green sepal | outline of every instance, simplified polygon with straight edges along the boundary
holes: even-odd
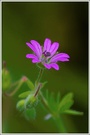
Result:
[[[18,100],[18,104],[17,102],[16,108],[20,111],[24,110],[24,106],[25,100],[20,100],[19,102]]]
[[[2,87],[3,91],[7,91],[10,87],[12,82],[11,81],[11,76],[9,71],[5,68],[3,68],[2,73]]]
[[[34,94],[30,94],[26,99],[24,104],[24,108],[31,108],[36,107],[36,106],[38,103],[38,97],[34,97]]]
[[[34,119],[35,119],[36,115],[36,111],[35,108],[30,108],[32,109],[27,109],[24,111],[24,115],[27,120]]]
[[[34,90],[34,85],[31,80],[28,79],[25,81],[28,86],[30,89],[30,90]]]
[[[31,94],[29,93],[33,93],[31,91],[27,91],[22,93],[17,97],[21,98],[25,98],[29,95]]]
[[[83,115],[85,113],[74,110],[70,110],[72,109],[64,111],[65,114],[76,115]]]
[[[46,69],[43,64],[39,63],[37,63],[36,66],[40,69]]]
[[[42,85],[40,89],[42,89],[45,85],[47,82],[46,80],[45,82],[41,83]],[[39,85],[38,84],[37,80],[35,83],[35,86]]]
[[[46,81],[42,83],[42,85],[41,89],[44,87],[47,82],[48,81]]]

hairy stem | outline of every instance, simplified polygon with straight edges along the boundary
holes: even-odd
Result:
[[[39,83],[42,77],[44,69],[42,68],[40,68],[39,74],[37,79],[36,82],[37,83]]]
[[[42,86],[42,85],[43,84],[39,83],[35,93],[34,96],[35,98],[37,96],[39,91]]]
[[[41,92],[40,90],[40,94],[42,101],[42,102],[45,107],[49,112],[52,116],[54,121],[55,121],[56,124],[60,133],[67,133],[66,129],[63,123],[61,116],[58,115],[60,114],[56,115],[54,114],[50,108],[47,102],[47,101]]]
[[[62,117],[58,115],[60,114],[56,115],[54,114],[50,108],[47,102],[47,101],[43,95],[41,91],[39,92],[42,100],[42,102],[47,110],[48,110],[51,115],[52,115],[53,119],[55,122],[58,128],[60,133],[66,133],[66,131],[65,127],[61,118]],[[40,70],[36,83],[36,85],[40,82],[44,69],[40,68]]]
[[[9,96],[13,96],[18,90],[21,86],[22,86],[23,82],[21,79],[20,81],[16,82],[15,86],[17,84],[16,88],[12,91],[9,93],[5,93],[5,95]],[[14,86],[13,84],[12,86]]]
[[[55,117],[55,115],[53,118],[57,126],[60,133],[67,133],[66,129],[62,120],[62,117],[58,115],[58,116]]]
[[[41,91],[40,90],[40,94],[42,102],[47,110],[51,113],[49,114],[52,114],[52,112],[49,107],[47,101],[43,95]]]

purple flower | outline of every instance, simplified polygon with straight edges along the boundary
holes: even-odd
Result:
[[[26,58],[28,58],[32,59],[32,62],[35,63],[41,63],[48,69],[53,68],[57,70],[59,70],[59,65],[56,63],[59,61],[63,62],[68,61],[69,61],[70,56],[68,54],[64,53],[58,53],[57,51],[59,47],[59,43],[57,42],[51,43],[51,40],[47,38],[46,38],[44,42],[44,47],[40,45],[37,41],[33,40],[29,41],[31,42],[26,42],[26,43],[34,53],[35,54],[28,54],[27,53]]]

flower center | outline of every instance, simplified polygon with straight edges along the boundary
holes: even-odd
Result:
[[[46,51],[46,50],[41,54],[43,54],[41,59],[42,63],[48,63],[49,61],[48,57],[51,56],[51,53]]]
[[[44,51],[43,53],[45,57],[51,56],[51,53],[49,52]]]

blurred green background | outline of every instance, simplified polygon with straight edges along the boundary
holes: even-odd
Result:
[[[46,70],[43,76],[42,81],[49,81],[46,85],[46,89],[49,89],[50,92],[54,92],[56,95],[59,90],[62,96],[70,92],[74,92],[74,98],[75,102],[72,108],[84,112],[84,116],[79,116],[63,115],[63,119],[69,133],[88,133],[88,2],[48,2],[37,2],[39,3],[33,2],[2,2],[2,36],[3,40],[2,51],[2,60],[5,60],[7,63],[7,67],[10,71],[12,76],[13,81],[20,79],[24,75],[28,76],[34,83],[39,71],[35,64],[33,64],[30,59],[26,59],[25,54],[33,52],[25,44],[32,39],[36,40],[43,45],[45,38],[51,38],[52,42],[56,41],[60,43],[59,51],[68,53],[70,56],[70,62],[62,63],[59,62],[60,69],[59,71],[53,70],[55,69]],[[36,133],[42,132],[43,133],[58,133],[58,130],[53,120],[51,119],[47,121],[44,120],[44,116],[48,113],[39,105],[37,107],[37,116],[35,120],[28,121],[23,117],[19,113],[16,109],[16,104],[18,100],[18,96],[17,95],[23,91],[27,90],[24,85],[14,97],[3,97],[3,113],[2,111],[3,118],[2,124],[3,124],[2,128],[4,133],[27,133],[31,132]]]

